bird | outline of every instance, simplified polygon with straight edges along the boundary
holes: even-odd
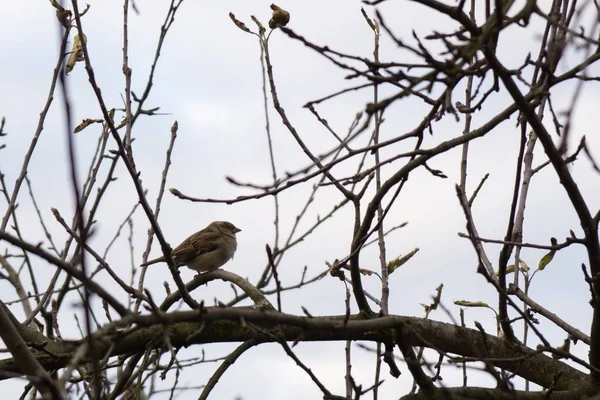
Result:
[[[200,273],[213,270],[219,268],[232,259],[237,248],[237,242],[235,234],[242,231],[231,223],[226,221],[214,221],[205,228],[191,235],[173,250],[171,254],[176,267],[185,266]],[[141,264],[142,267],[161,262],[166,262],[165,257],[162,256]]]

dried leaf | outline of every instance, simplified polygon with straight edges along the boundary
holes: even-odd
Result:
[[[238,20],[232,12],[230,12],[229,15],[230,18],[238,28],[248,33],[252,33],[248,27],[242,22]]]
[[[528,273],[530,269],[525,261],[519,259],[520,268],[520,272],[521,271],[525,273]],[[513,264],[511,264],[507,266],[506,270],[506,274],[514,273],[515,271],[515,265]],[[497,273],[498,274],[499,274],[498,270]]]
[[[539,263],[538,268],[539,271],[544,270],[545,268],[552,260],[556,251],[554,250],[552,250],[549,252],[543,257],[542,258]]]
[[[81,131],[90,125],[94,123],[101,123],[104,121],[101,119],[85,119],[74,129],[74,133],[77,133]]]
[[[73,43],[70,56],[66,64],[65,70],[67,74],[72,71],[76,63],[84,60],[83,55],[82,44],[80,40],[79,35],[75,35],[73,39]],[[85,34],[83,38],[83,43],[87,43],[87,39]]]
[[[568,353],[570,349],[570,339],[567,337],[564,341],[562,345],[557,348],[557,350]],[[560,359],[565,358],[567,357],[557,354],[553,353],[552,356],[555,359]]]
[[[50,0],[51,5],[56,9],[56,14],[57,18],[61,24],[64,28],[68,28],[69,24],[70,24],[71,16],[72,14],[70,10],[67,10],[63,7],[55,0]]]
[[[327,262],[328,267],[329,266],[330,270],[329,272],[332,277],[336,277],[343,281],[345,278],[344,272],[341,268],[341,264],[338,259],[334,260],[333,264],[331,264]]]
[[[363,16],[373,31],[376,31],[376,27],[373,20],[371,20],[364,9],[364,8],[361,7],[361,12]]]
[[[481,307],[490,308],[490,307],[487,303],[479,301],[473,302],[474,301],[458,300],[453,302],[455,303],[453,304],[465,307]]]
[[[281,8],[274,4],[271,4],[270,8],[273,10],[272,17],[269,22],[269,28],[274,29],[280,27],[286,26],[290,19],[290,13],[285,10]]]
[[[262,36],[266,31],[266,29],[258,19],[253,15],[251,15],[251,18],[255,24],[256,24],[259,29],[259,34]]]
[[[420,249],[419,248],[415,248],[405,255],[400,257],[398,257],[388,262],[387,269],[388,267],[388,274],[392,274],[394,271],[405,263],[417,253]]]

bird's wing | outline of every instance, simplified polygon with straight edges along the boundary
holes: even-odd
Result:
[[[219,232],[205,231],[201,231],[200,234],[196,234],[189,237],[180,244],[173,252],[173,256],[177,264],[183,263],[200,255],[209,253],[217,250],[220,246],[222,240],[222,236]]]

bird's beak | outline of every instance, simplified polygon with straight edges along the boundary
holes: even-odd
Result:
[[[234,229],[234,233],[242,232],[240,231],[242,230],[236,227]]]

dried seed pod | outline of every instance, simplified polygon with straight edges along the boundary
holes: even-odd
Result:
[[[269,22],[269,28],[273,29],[287,25],[290,19],[290,13],[285,10],[272,3],[270,7],[273,11],[272,17]]]

